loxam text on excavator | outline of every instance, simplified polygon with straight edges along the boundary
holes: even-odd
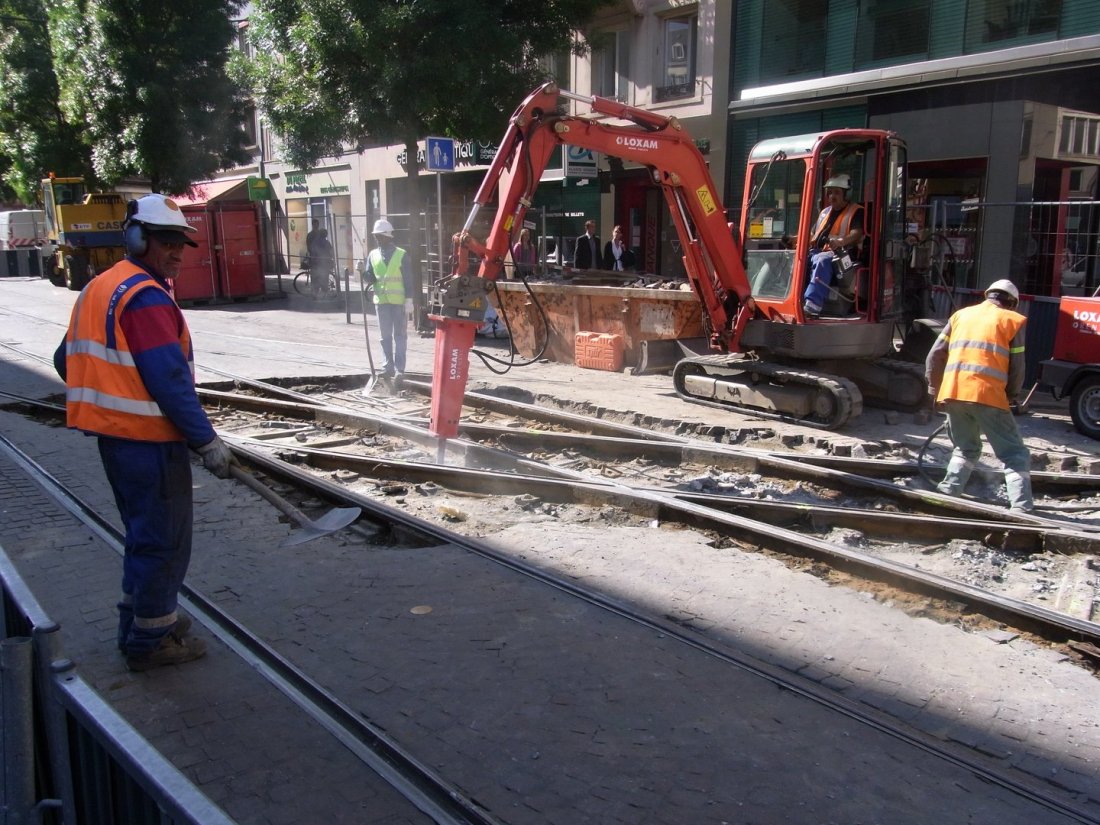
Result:
[[[645,165],[664,195],[682,247],[685,271],[702,308],[704,327],[712,354],[688,355],[673,368],[674,388],[687,400],[835,430],[860,413],[864,403],[913,412],[929,404],[922,362],[941,325],[916,317],[928,307],[928,277],[910,267],[916,240],[906,216],[906,147],[895,133],[869,129],[844,129],[760,142],[750,153],[739,229],[728,223],[703,156],[678,120],[601,97],[576,95],[549,83],[534,91],[516,110],[462,230],[453,236],[453,272],[437,286],[430,318],[436,327],[430,432],[444,441],[457,435],[475,331],[489,303],[488,290],[505,269],[507,254],[554,148],[567,143]],[[865,208],[865,248],[848,250],[856,265],[836,278],[818,317],[806,315],[802,298],[810,276],[808,263],[824,182],[841,174],[850,176],[852,197]],[[470,234],[479,210],[495,201],[498,205],[485,242]],[[592,113],[584,117],[563,113],[561,98],[587,103]],[[476,276],[467,272],[470,252],[481,258]]]

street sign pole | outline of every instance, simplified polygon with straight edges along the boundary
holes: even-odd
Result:
[[[429,136],[426,140],[426,165],[427,171],[436,171],[437,207],[438,222],[437,227],[437,238],[440,260],[440,281],[445,277],[443,242],[443,223],[441,186],[442,172],[453,172],[455,168],[455,159],[454,142],[452,138],[436,137]]]

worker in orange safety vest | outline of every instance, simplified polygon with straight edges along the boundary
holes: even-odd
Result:
[[[938,491],[954,496],[962,492],[982,452],[981,435],[985,434],[995,455],[1003,463],[1007,495],[1011,511],[1029,512],[1034,508],[1030,474],[1030,453],[1021,436],[1011,409],[1022,388],[1024,373],[1024,331],[1026,317],[1015,310],[1019,303],[1019,291],[1010,280],[997,280],[986,289],[984,302],[962,309],[953,314],[927,356],[926,373],[930,392],[946,412],[954,448],[943,480],[937,485]]]
[[[193,349],[186,321],[169,290],[169,281],[179,273],[184,245],[197,246],[187,235],[194,232],[175,202],[157,193],[130,202],[124,235],[127,257],[89,282],[75,303],[66,335],[54,357],[55,368],[67,384],[67,426],[98,437],[99,453],[126,531],[117,643],[132,671],[199,659],[206,651],[203,641],[188,635],[191,619],[177,612],[178,595],[190,562],[192,539],[192,481],[189,448],[200,454],[206,468],[222,478],[229,476],[233,455],[215,432],[198,399],[194,385]]]

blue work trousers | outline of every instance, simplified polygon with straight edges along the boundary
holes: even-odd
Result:
[[[945,403],[951,439],[955,446],[949,461],[945,476],[938,486],[939,491],[949,495],[956,495],[962,492],[982,452],[981,438],[984,432],[995,455],[1003,464],[1007,495],[1011,509],[1025,511],[1034,509],[1030,475],[1030,453],[1020,434],[1012,412],[982,404],[947,399]]]
[[[811,250],[809,282],[804,295],[805,302],[816,312],[820,312],[829,295],[829,288],[832,283],[834,275],[833,263],[835,256],[832,251],[821,251]]]
[[[406,370],[407,328],[407,318],[403,304],[380,303],[375,305],[380,332],[381,344],[384,356],[383,375],[403,374]]]
[[[152,651],[175,624],[178,594],[184,580],[191,556],[193,511],[191,466],[188,446],[182,442],[146,442],[100,437],[98,449],[125,528],[125,553],[123,563],[122,598],[119,604],[118,646],[128,655],[142,655]]]

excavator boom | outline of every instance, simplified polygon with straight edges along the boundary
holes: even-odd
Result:
[[[582,96],[560,90],[551,82],[532,93],[517,109],[475,199],[475,204],[463,229],[453,237],[453,273],[442,285],[439,311],[429,316],[436,327],[435,353],[430,432],[443,439],[456,435],[468,373],[468,356],[477,327],[488,305],[487,284],[499,277],[542,174],[555,148],[567,143],[639,163],[651,169],[654,184],[661,188],[682,243],[685,268],[704,309],[711,346],[721,352],[736,351],[740,331],[754,311],[754,302],[738,249],[702,155],[678,120],[603,98]],[[487,239],[482,243],[469,234],[479,210],[497,199],[499,204]],[[595,117],[579,117],[561,113],[560,98],[587,103]],[[466,275],[470,251],[482,258],[477,276]],[[607,123],[606,116],[628,123]]]

